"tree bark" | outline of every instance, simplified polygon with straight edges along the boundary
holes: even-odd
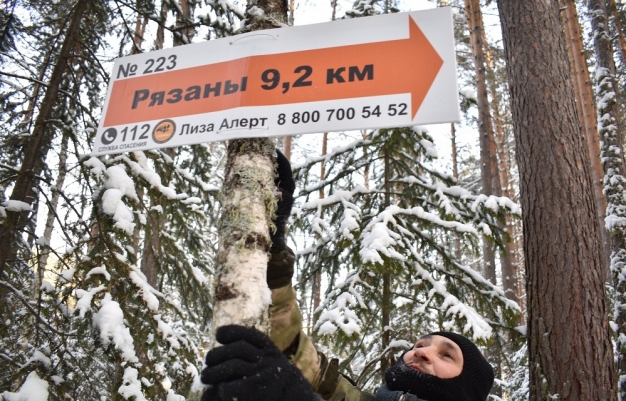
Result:
[[[389,347],[391,338],[390,333],[390,322],[392,303],[392,293],[391,295],[392,282],[390,260],[386,258],[384,264],[384,269],[382,277],[381,327],[381,351],[390,353],[388,354],[383,354],[380,363],[380,371],[382,375],[382,381],[385,382],[385,373],[394,363]],[[384,154],[384,182],[385,188],[384,205],[384,209],[388,208],[391,204],[391,171],[389,150],[385,147]]]
[[[227,164],[224,178],[222,211],[218,229],[220,238],[216,264],[217,275],[214,285],[213,333],[218,327],[229,324],[237,324],[255,327],[261,331],[269,334],[269,323],[268,308],[271,302],[271,293],[266,283],[267,262],[270,245],[269,226],[276,207],[276,198],[274,184],[274,161],[275,147],[273,141],[267,138],[234,140],[229,143]],[[250,0],[247,4],[247,11],[256,6],[264,11],[264,19],[256,19],[248,12],[245,23],[248,30],[272,29],[287,22],[287,2],[282,0]]]
[[[494,169],[493,174],[499,177],[498,185],[495,192],[496,196],[505,196],[511,199],[515,198],[513,191],[510,190],[508,172],[510,168],[508,161],[507,153],[505,149],[506,143],[502,119],[499,108],[500,97],[498,94],[494,68],[493,59],[490,52],[486,50],[485,54],[487,70],[486,76],[491,97],[491,110],[493,114],[494,138],[494,146],[498,165]],[[510,215],[505,216],[505,224],[503,228],[506,228],[512,239],[504,243],[505,251],[500,255],[502,283],[506,297],[519,303],[518,261],[516,260],[514,243],[513,239],[515,235],[515,225]],[[523,314],[520,314],[520,319],[523,319]]]
[[[530,400],[544,400],[558,396],[560,400],[615,400],[614,365],[602,268],[602,255],[596,210],[584,139],[580,126],[557,2],[540,0],[500,0],[498,5],[507,62],[520,180],[520,196],[523,214],[528,306],[528,334],[530,377]]]
[[[607,207],[603,183],[604,174],[600,156],[600,147],[597,126],[597,117],[588,64],[585,56],[575,0],[558,0],[561,8],[561,19],[563,23],[569,59],[574,81],[574,90],[576,97],[576,103],[583,133],[587,142],[591,164],[592,180],[594,184],[595,200],[598,212],[598,221],[602,238],[603,251],[605,255],[605,265],[608,266],[610,253],[609,238],[608,232],[604,227],[604,220]],[[606,271],[608,276],[608,267]]]
[[[10,199],[23,202],[32,206],[36,197],[37,178],[43,170],[46,156],[52,140],[52,132],[46,128],[57,101],[57,97],[66,67],[76,46],[81,21],[88,4],[87,0],[78,0],[73,10],[67,32],[56,63],[53,70],[34,126],[24,153],[24,158],[13,189]],[[24,228],[30,219],[28,211],[8,212],[7,217],[0,228],[0,279],[4,278],[4,273],[10,264],[14,262],[16,255],[16,246]],[[2,286],[0,289],[0,314],[3,307],[5,294]]]
[[[493,126],[489,106],[485,70],[484,37],[484,29],[479,0],[465,0],[465,10],[469,28],[471,46],[476,75],[478,114],[482,192],[487,195],[494,195],[494,180],[499,177],[494,177],[492,173],[492,166],[496,166],[495,153],[493,138]],[[495,256],[492,244],[485,238],[483,242],[483,255],[485,278],[496,284]]]
[[[622,27],[622,23],[619,16],[616,1],[614,0],[608,0],[608,8],[611,19],[614,25],[614,34],[616,38],[617,42],[618,52],[622,65],[626,67],[626,40],[624,37],[624,32]]]
[[[455,124],[451,122],[450,126],[451,134],[451,153],[453,173],[453,177],[458,181],[459,177],[458,168],[458,159],[456,141],[456,131]],[[460,261],[462,256],[460,238],[456,235],[453,242],[454,246],[454,252],[456,259]]]
[[[53,231],[57,208],[67,172],[68,135],[64,135],[62,139],[61,146],[59,153],[58,172],[57,178],[54,186],[52,190],[51,198],[47,205],[48,209],[48,213],[45,225],[43,236],[47,243],[50,243]],[[43,281],[43,276],[45,272],[50,252],[50,247],[45,247],[38,256],[37,261],[37,272],[32,291],[31,298],[35,299],[39,297],[41,285]]]

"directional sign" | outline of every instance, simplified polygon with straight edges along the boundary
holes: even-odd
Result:
[[[97,155],[247,137],[257,137],[459,121],[459,111],[451,9],[437,8],[431,10],[338,21],[328,23],[268,30],[116,59],[93,154]]]

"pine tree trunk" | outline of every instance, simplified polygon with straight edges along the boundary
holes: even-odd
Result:
[[[558,3],[539,0],[500,0],[498,4],[507,61],[520,181],[520,194],[524,227],[524,244],[527,280],[528,334],[530,377],[530,400],[543,400],[558,396],[560,400],[615,400],[614,365],[602,268],[602,255],[596,210],[584,139],[577,114],[564,37],[559,19]]]
[[[494,137],[494,146],[498,165],[494,170],[493,174],[498,175],[499,179],[498,185],[495,192],[496,196],[505,196],[514,200],[513,192],[509,190],[509,179],[508,172],[510,168],[508,164],[508,160],[505,148],[505,139],[502,119],[499,108],[500,96],[498,95],[495,74],[493,67],[493,60],[489,51],[485,51],[487,72],[486,76],[491,97],[491,108],[493,115]],[[502,283],[506,297],[519,303],[518,292],[518,262],[515,257],[515,250],[513,240],[504,242],[505,252],[500,254]],[[506,215],[505,224],[502,228],[506,228],[509,234],[514,238],[515,232],[515,226],[510,215]]]
[[[28,205],[33,205],[36,197],[37,178],[43,170],[47,153],[52,141],[51,131],[47,129],[47,125],[57,100],[57,96],[68,62],[75,48],[82,18],[88,4],[87,0],[78,0],[72,13],[68,29],[56,63],[53,70],[32,131],[24,153],[24,158],[14,186],[10,200],[22,201]],[[20,212],[8,212],[7,217],[0,228],[0,280],[4,278],[4,271],[14,262],[16,255],[16,246],[24,228],[28,223],[30,217],[27,211]],[[0,315],[4,307],[5,292],[4,287],[0,286]]]
[[[615,296],[615,310],[614,319],[617,334],[615,338],[619,399],[626,399],[626,309],[626,283],[623,272],[626,262],[626,203],[623,196],[623,191],[626,184],[623,150],[623,134],[620,122],[618,87],[612,46],[608,26],[608,16],[604,0],[588,0],[588,6],[593,34],[595,55],[597,64],[596,70],[598,106],[598,115],[603,117],[599,119],[598,130],[602,145],[601,154],[605,175],[604,182],[608,201],[606,226],[610,229],[611,261],[610,269],[613,277]]]
[[[165,226],[164,216],[156,211],[150,210],[147,214],[147,221],[141,264],[141,271],[146,277],[147,282],[153,287],[157,289],[159,270],[159,256],[163,251],[161,243],[161,232]],[[176,24],[176,34],[173,39],[173,47],[181,46],[191,41],[195,30],[188,27],[189,22],[193,17],[193,9],[189,4],[189,0],[180,0],[180,9],[183,15],[177,15]],[[175,148],[168,148],[160,150],[172,159],[175,159],[176,153]],[[160,35],[159,44],[163,47],[163,26],[159,25]],[[167,174],[164,178],[166,182],[171,180],[171,174]],[[162,7],[162,13],[168,9],[165,2]],[[158,200],[154,199],[152,206],[158,205]],[[136,32],[136,37],[140,35]],[[138,21],[141,16],[139,14]]]
[[[478,114],[482,194],[493,195],[493,183],[495,178],[492,173],[492,166],[496,165],[495,156],[495,151],[493,147],[493,126],[489,106],[486,82],[484,46],[484,29],[479,0],[465,0],[465,10],[469,28],[471,46],[476,75]],[[485,277],[495,284],[496,280],[495,258],[493,247],[485,237],[483,241],[483,254]]]
[[[453,173],[453,177],[458,181],[459,177],[458,168],[458,162],[456,140],[456,131],[455,124],[451,122],[450,126],[451,132],[451,152]],[[457,236],[455,236],[454,241],[454,250],[455,258],[460,261],[462,255],[460,238]]]
[[[608,266],[610,253],[609,236],[604,226],[604,221],[606,210],[606,200],[603,190],[603,182],[604,174],[601,163],[596,111],[588,66],[584,51],[575,0],[558,0],[562,11],[561,16],[563,23],[569,59],[574,81],[574,90],[576,97],[576,103],[583,133],[587,141],[590,161],[592,166],[591,170],[595,193],[595,200],[598,212],[598,219],[602,237],[603,251],[605,255],[605,265]]]
[[[315,327],[320,314],[320,312],[316,313],[315,312],[321,304],[321,269],[318,268],[313,276],[312,295],[313,304],[312,305],[312,314],[311,312],[312,319],[309,323],[309,328]],[[326,132],[323,134],[322,151],[321,155],[324,156],[327,154],[328,140],[328,133]],[[325,181],[325,162],[323,160],[320,166],[320,182]],[[319,191],[319,199],[325,199],[325,191],[323,186]],[[318,339],[316,331],[314,334],[314,340]],[[316,234],[316,236],[320,234]]]
[[[391,352],[388,350],[390,343],[390,320],[392,304],[391,283],[391,274],[390,259],[386,258],[384,264],[384,270],[382,275],[381,322],[381,347],[382,357],[380,363],[380,371],[382,375],[382,381],[385,382],[385,372],[393,365],[393,355],[384,354],[384,352]],[[384,154],[384,183],[385,187],[384,208],[388,208],[391,204],[391,172],[389,151],[385,147]]]
[[[608,0],[608,8],[611,18],[610,18],[614,25],[613,35],[615,35],[617,42],[618,52],[622,65],[626,67],[626,40],[624,37],[624,32],[622,27],[622,23],[619,17],[617,6],[615,0]]]

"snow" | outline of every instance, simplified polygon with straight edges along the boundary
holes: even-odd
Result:
[[[166,401],[184,401],[186,400],[184,396],[176,394],[171,390],[168,393]]]
[[[138,373],[137,369],[130,367],[126,367],[124,373],[122,386],[118,389],[118,393],[124,397],[125,399],[129,400],[133,397],[135,397],[134,401],[147,401],[142,392],[141,389],[142,388],[141,383],[138,379]]]
[[[104,163],[99,159],[96,157],[91,157],[91,158],[83,162],[83,166],[84,165],[88,167],[91,167],[90,172],[96,176],[97,177],[102,177],[105,171],[106,171],[106,167]]]
[[[41,236],[40,237],[39,236],[35,242],[35,243],[40,246],[47,246],[49,247],[50,245],[48,241],[45,237]]]
[[[200,284],[204,284],[208,282],[208,280],[207,278],[200,269],[194,266],[191,266],[192,273],[194,277]]]
[[[59,275],[59,279],[61,283],[70,283],[76,271],[75,267],[74,269],[70,269],[62,271]]]
[[[26,212],[31,211],[31,206],[28,204],[24,202],[16,200],[8,200],[1,204],[6,210],[16,212]]]
[[[93,267],[87,274],[86,273],[85,280],[92,276],[93,275],[99,274],[100,275],[104,275],[106,280],[110,282],[111,276],[109,272],[108,272],[104,266]]]
[[[419,141],[420,144],[423,148],[425,152],[426,157],[438,158],[438,153],[436,148],[432,142],[425,139],[423,139]]]
[[[133,234],[135,223],[133,223],[133,213],[122,201],[122,197],[125,193],[118,189],[111,188],[111,189],[106,190],[102,198],[102,209],[104,213],[110,215],[116,223],[114,226],[124,231],[129,235]]]
[[[476,91],[472,88],[469,87],[465,87],[460,90],[460,94],[469,100],[477,101],[477,95]]]
[[[78,299],[75,309],[79,311],[80,317],[84,317],[85,313],[91,310],[91,303],[95,294],[106,289],[107,288],[103,285],[86,291],[81,289],[75,289],[75,294]]]
[[[49,385],[47,381],[39,378],[38,374],[34,371],[31,371],[17,393],[3,392],[2,395],[5,401],[48,401],[48,389]]]
[[[332,335],[337,331],[337,327],[332,323],[329,321],[325,321],[317,330],[318,334],[321,335]]]
[[[169,392],[172,386],[171,380],[167,377],[165,377],[165,379],[161,381],[161,386],[162,384],[163,389]]]
[[[104,298],[101,302],[101,307],[97,313],[93,315],[93,325],[100,330],[100,339],[105,346],[108,346],[112,341],[117,349],[121,351],[124,360],[135,363],[139,361],[134,351],[134,341],[128,328],[124,324],[124,315],[119,303],[113,301],[110,293],[106,293]]]
[[[115,165],[110,167],[106,171],[107,179],[105,182],[104,187],[108,189],[114,188],[118,190],[127,197],[139,201],[135,190],[135,186],[134,181],[130,178],[126,172],[125,168],[121,165]]]
[[[34,362],[39,362],[43,364],[46,368],[49,368],[52,364],[50,358],[40,351],[39,350],[35,350],[33,354],[29,359],[27,363]]]
[[[361,258],[364,263],[377,263],[382,264],[384,263],[380,253],[384,255],[396,259],[403,260],[406,258],[394,250],[393,246],[399,244],[395,240],[399,238],[399,235],[387,229],[386,223],[378,222],[369,229],[364,230],[364,234],[361,241],[362,247],[360,251]]]
[[[611,231],[619,227],[626,227],[626,218],[618,216],[614,214],[610,214],[605,217],[605,226],[608,231]]]
[[[394,340],[389,342],[389,348],[400,348],[407,349],[412,348],[413,344],[411,342],[404,340]]]
[[[129,277],[132,282],[139,288],[139,294],[142,298],[150,311],[154,312],[158,311],[159,305],[159,301],[157,297],[152,293],[153,289],[146,280],[144,276],[139,274],[138,269],[130,272]]]
[[[55,291],[54,285],[49,282],[50,281],[42,280],[42,283],[39,289],[48,293],[54,293]]]

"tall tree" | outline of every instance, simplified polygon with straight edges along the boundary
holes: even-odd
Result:
[[[606,5],[604,0],[589,0],[587,4],[591,22],[596,63],[596,90],[598,110],[598,131],[602,145],[601,150],[602,162],[605,174],[604,183],[608,204],[606,220],[606,227],[610,230],[611,248],[610,268],[614,283],[615,298],[614,302],[616,330],[616,351],[619,399],[626,398],[626,335],[626,313],[624,309],[626,298],[626,281],[623,274],[623,269],[626,265],[626,232],[624,228],[626,223],[626,201],[623,195],[626,184],[623,150],[623,134],[620,118],[618,99],[619,90],[617,82],[615,65]]]
[[[471,45],[476,75],[478,115],[479,139],[481,163],[480,162],[482,193],[489,195],[494,194],[494,187],[499,187],[499,176],[493,176],[493,166],[497,166],[494,142],[493,124],[490,111],[487,88],[484,46],[485,39],[484,28],[479,0],[465,0],[465,10],[469,28]],[[486,238],[483,245],[483,255],[485,276],[494,283],[496,282],[495,256],[491,245]],[[496,178],[498,185],[493,185]]]
[[[212,325],[214,329],[223,325],[236,323],[255,327],[269,334],[269,324],[266,311],[271,301],[270,291],[265,284],[269,249],[271,245],[270,235],[271,219],[276,209],[276,199],[274,181],[274,163],[275,145],[269,137],[259,139],[241,139],[230,141],[223,188],[223,201],[219,229],[219,248],[216,260],[216,279],[214,283],[214,311]],[[275,28],[285,24],[288,10],[286,2],[282,0],[253,0],[248,2],[245,23],[246,30],[252,31]]]
[[[556,1],[531,0],[527,1],[503,0],[498,2],[507,62],[520,180],[520,197],[522,206],[524,230],[524,245],[527,278],[528,334],[530,377],[530,400],[558,397],[563,400],[614,400],[616,396],[614,377],[614,366],[604,282],[600,236],[585,144],[577,114],[564,37],[559,18],[559,7]]]
[[[75,5],[69,19],[69,23],[59,55],[49,80],[46,91],[29,140],[24,150],[24,156],[21,167],[18,173],[10,199],[22,206],[10,212],[0,224],[0,279],[4,280],[5,273],[10,264],[14,263],[17,251],[24,228],[33,217],[30,213],[30,209],[37,198],[36,191],[38,177],[44,168],[44,162],[52,141],[52,134],[49,128],[50,118],[54,109],[62,80],[70,58],[74,57],[78,36],[83,15],[88,5],[87,0],[79,0]],[[5,305],[6,289],[0,285],[0,312],[4,310]],[[0,336],[4,333],[3,324],[0,328]]]
[[[594,191],[602,241],[603,249],[606,256],[607,266],[610,254],[608,233],[604,226],[604,220],[606,212],[606,199],[603,191],[604,187],[603,182],[604,175],[600,155],[600,144],[597,125],[597,115],[593,95],[592,84],[584,48],[575,0],[560,0],[561,14],[572,75],[578,113],[589,150],[589,158],[591,165],[592,181],[594,185]]]

